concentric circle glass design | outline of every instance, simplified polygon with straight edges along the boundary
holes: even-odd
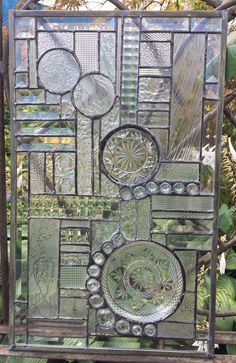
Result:
[[[103,146],[102,162],[108,176],[111,179],[117,183],[121,183],[129,185],[137,184],[148,179],[156,169],[159,156],[157,143],[151,134],[147,130],[137,127],[130,126],[128,127],[119,128],[109,134],[106,139]]]
[[[140,241],[127,244],[114,251],[107,259],[103,267],[101,284],[106,302],[114,312],[127,319],[142,323],[148,323],[163,320],[175,311],[182,299],[184,287],[184,279],[181,265],[178,259],[166,248],[156,243],[144,241]]]
[[[38,70],[38,74],[41,82],[45,89],[51,92],[58,94],[63,94],[69,91],[71,91],[78,81],[81,73],[79,64],[74,55],[69,51],[65,49],[52,49],[44,54],[39,61]]]
[[[114,87],[112,82],[109,78],[105,76],[100,74],[95,73],[93,74],[87,74],[81,78],[76,86],[73,91],[73,98],[75,107],[84,115],[88,117],[94,118],[105,114],[112,108],[115,98],[115,94]]]

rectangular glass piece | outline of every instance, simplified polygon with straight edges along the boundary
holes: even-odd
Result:
[[[206,82],[218,82],[219,78],[220,59],[221,45],[221,35],[219,34],[208,34],[207,41],[207,50],[206,71]]]
[[[191,219],[192,220],[177,218],[179,219],[159,219],[154,216],[156,215],[153,215],[152,224],[152,233],[179,234],[212,234],[212,220],[207,221]]]
[[[16,92],[16,102],[19,104],[23,104],[27,103],[32,104],[39,104],[44,103],[45,99],[44,94],[44,90],[42,89],[35,89],[31,90],[23,89],[17,89]]]
[[[65,318],[83,319],[87,317],[87,301],[86,299],[68,298],[63,298],[61,299],[60,300],[60,317]]]
[[[87,268],[82,266],[77,266],[79,267],[73,266],[61,266],[60,271],[60,286],[63,288],[68,288],[85,289],[85,287],[86,281],[88,277],[87,272]]]
[[[81,64],[82,72],[83,74],[91,72],[95,72],[98,71],[98,33],[80,32],[76,32],[75,35],[75,52],[79,60],[80,66]]]
[[[162,42],[171,41],[171,33],[155,32],[142,32],[141,35],[141,41],[155,41]]]
[[[28,121],[21,121],[17,122],[18,128],[17,135],[27,135],[34,136],[32,135],[38,136],[36,135],[47,136],[66,136],[75,135],[75,122],[73,121],[63,121],[65,122],[59,121],[32,121],[26,120]]]
[[[43,151],[47,152],[60,151],[75,151],[75,141],[73,137],[56,137],[58,138],[52,137],[32,137],[20,136],[17,140],[18,144],[17,149],[17,151]]]
[[[143,17],[142,22],[142,30],[145,31],[188,31],[189,27],[189,22],[188,18],[184,18],[180,17],[176,18],[172,17],[170,18],[160,17]]]
[[[142,76],[155,76],[170,77],[171,75],[171,68],[156,68],[152,67],[146,68],[141,68],[140,66],[139,71],[139,75]]]
[[[162,322],[158,324],[158,337],[161,338],[172,338],[183,339],[192,337],[193,340],[195,336],[195,326],[192,324],[181,324],[181,333],[180,330],[179,323]]]
[[[47,32],[43,31],[45,32],[38,32],[38,42],[37,46],[38,56],[39,57],[43,54],[48,50],[53,48],[62,48],[66,49],[73,50],[74,43],[73,42],[73,33],[60,31],[62,32]]]
[[[166,210],[171,211],[175,210],[177,211],[182,210],[180,211],[207,212],[213,212],[213,197],[207,196],[193,196],[195,197],[187,196],[168,196],[160,195],[158,196],[153,196],[152,199],[152,209],[155,210],[161,210],[159,211]]]
[[[163,67],[172,65],[171,64],[171,45],[170,43],[158,42],[142,42],[140,46],[140,65],[143,67],[148,67],[146,66],[155,67],[161,66]]]
[[[122,61],[122,72],[121,95],[121,122],[122,124],[127,122],[132,123],[136,123],[136,113],[135,111],[137,103],[138,76],[139,56],[140,43],[139,42],[139,36],[140,18],[125,18],[123,26],[123,38]]]
[[[147,127],[158,127],[156,128],[163,127],[168,127],[169,125],[169,113],[167,112],[151,112],[153,111],[148,112],[143,111],[139,111],[138,114],[138,123],[139,123]]]
[[[172,89],[170,137],[170,155],[173,160],[199,160],[200,144],[200,133],[199,124],[201,124],[202,112],[202,105],[203,87],[202,80],[204,72],[205,38],[204,34],[196,34],[190,37],[186,34],[174,34],[174,49]],[[190,54],[195,54],[194,58]]]
[[[165,180],[172,181],[189,181],[198,182],[199,180],[199,164],[179,163],[162,163],[155,177],[156,182],[157,181]]]
[[[91,120],[84,116],[78,113],[77,118],[77,128],[79,131],[77,137],[77,189],[79,195],[92,195],[92,153],[91,148],[92,150],[91,127]]]
[[[114,33],[101,33],[100,36],[100,71],[101,73],[107,75],[114,83],[116,76],[116,34]]]
[[[18,38],[26,38],[26,39],[30,38],[34,38],[35,34],[35,18],[27,17],[19,17],[15,19],[15,37]]]
[[[167,246],[170,248],[176,249],[180,248],[189,249],[193,249],[205,251],[210,251],[212,248],[212,236],[208,234],[204,235],[187,235],[189,234],[181,235],[182,234],[177,235],[173,235],[169,234],[167,237]]]
[[[33,317],[52,318],[57,317],[58,312],[57,289],[58,270],[59,248],[59,221],[55,219],[30,219],[29,228],[30,237],[29,252],[30,259],[29,260],[29,273],[28,277],[29,281],[29,316]]]
[[[54,175],[55,181],[55,189],[56,193],[61,194],[75,194],[75,154],[73,153],[62,153],[58,154],[55,154],[54,169],[55,177]]]
[[[150,102],[168,102],[170,98],[170,80],[165,78],[161,79],[162,78],[141,77],[140,76],[139,83],[139,101],[141,102],[145,101]]]
[[[16,88],[27,88],[28,86],[28,73],[16,73],[15,78],[15,84]]]
[[[220,18],[192,18],[191,21],[191,31],[196,32],[217,32],[217,33],[221,32],[222,26],[222,19]]]
[[[37,67],[37,61],[36,48],[36,44],[34,40],[30,40],[32,41],[29,41],[29,84],[30,88],[36,88],[38,87],[37,72],[36,65]]]
[[[216,119],[217,115],[213,113],[210,118],[209,115],[210,113],[217,108],[217,102],[213,101],[205,101],[204,106],[204,117],[202,135],[202,156],[200,185],[201,193],[204,194],[213,193],[214,191],[215,174],[216,162],[216,151],[215,147],[216,129]]]
[[[30,192],[33,194],[40,194],[45,192],[45,154],[43,153],[31,153],[30,156]]]
[[[99,31],[100,30],[107,31],[115,29],[115,19],[112,17],[84,17],[72,17],[68,18],[56,17],[47,17],[43,18],[43,17],[38,18],[37,26],[39,30],[68,30],[72,31],[77,30],[95,30]]]
[[[138,106],[138,110],[153,111],[167,111],[171,108],[170,107],[169,103],[164,103],[144,102],[139,102]]]
[[[49,120],[59,119],[60,108],[58,106],[54,105],[34,105],[30,106],[30,108],[26,106],[16,106],[16,118],[20,120],[28,120],[32,119],[38,120],[42,119]]]
[[[66,266],[71,266],[76,265],[87,266],[89,262],[89,255],[87,254],[79,253],[79,247],[77,252],[76,250],[75,253],[70,252],[66,251],[66,246],[61,246],[61,252],[67,252],[65,253],[61,253],[61,262],[60,260],[61,265]]]
[[[17,40],[15,43],[15,70],[18,71],[28,71],[28,50],[27,41],[25,40]]]

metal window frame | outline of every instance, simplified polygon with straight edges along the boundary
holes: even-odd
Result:
[[[15,312],[14,306],[16,267],[15,269],[16,252],[15,248],[16,244],[16,207],[17,203],[16,172],[16,139],[14,136],[14,100],[13,96],[14,80],[13,78],[14,74],[14,21],[15,17],[73,17],[80,16],[99,17],[103,16],[116,17],[135,17],[139,16],[158,17],[171,17],[175,18],[188,17],[222,18],[222,40],[221,44],[220,75],[220,80],[219,99],[223,100],[224,90],[224,81],[225,59],[227,24],[228,13],[225,11],[208,11],[204,12],[198,11],[161,12],[157,11],[132,11],[128,10],[116,11],[64,11],[12,10],[9,15],[9,28],[10,40],[9,47],[10,51],[9,58],[9,73],[11,94],[10,99],[11,129],[11,160],[12,164],[11,173],[11,178],[12,182],[11,189],[11,222],[10,279],[9,329],[10,335],[9,345],[11,350],[23,351],[28,352],[32,351],[49,353],[61,350],[68,353],[85,353],[85,348],[66,348],[62,346],[50,347],[19,344],[15,345],[14,339],[15,335]],[[209,353],[193,351],[156,350],[150,349],[130,349],[108,348],[86,348],[87,354],[108,354],[110,360],[117,360],[120,355],[125,354],[128,356],[135,354],[142,356],[145,362],[145,356],[186,357],[206,357],[211,358],[214,354],[215,312],[216,292],[216,272],[218,232],[218,219],[216,214],[213,227],[213,252],[211,255],[211,286],[210,309],[209,320],[210,318],[209,338]],[[220,149],[221,131],[221,126],[223,111],[223,101],[218,103],[217,118],[216,160],[215,183],[214,210],[218,210],[219,198]]]

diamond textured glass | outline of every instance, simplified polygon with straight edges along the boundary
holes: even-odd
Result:
[[[212,251],[207,308],[213,312],[215,284],[217,233],[217,211],[225,39],[227,20],[224,12],[167,12],[98,12],[33,11],[12,11],[9,23],[10,43],[12,174],[10,348],[17,350],[48,349],[54,351],[99,351],[100,347],[111,356],[119,346],[119,352],[125,352],[128,347],[159,354],[170,349],[167,344],[159,344],[159,339],[171,339],[171,353],[187,355],[200,353],[192,344],[195,339],[205,340],[207,348],[199,354],[211,355],[214,347],[214,317],[212,313],[204,324],[198,309],[204,309],[197,297],[203,288],[197,279],[201,254]],[[19,310],[24,316],[24,327],[18,330]],[[207,110],[211,110],[212,120],[207,115]],[[217,67],[212,66],[217,59]]]

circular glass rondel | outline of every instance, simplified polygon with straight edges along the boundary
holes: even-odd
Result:
[[[184,281],[183,270],[177,257],[166,248],[156,243],[145,241],[136,241],[123,246],[113,252],[107,259],[103,267],[101,283],[107,305],[116,313],[124,318],[141,323],[149,323],[162,320],[174,313],[182,299],[184,288]]]
[[[81,73],[79,64],[77,60],[73,54],[69,51],[65,49],[51,49],[42,56],[39,61],[38,70],[38,74],[41,82],[45,89],[51,92],[58,94],[63,94],[72,90],[75,85],[78,81]]]
[[[112,108],[115,98],[115,94],[114,87],[112,81],[108,77],[101,74],[93,73],[95,74],[88,74],[82,77],[77,84],[73,91],[73,99],[75,107],[85,116],[93,118],[101,116],[105,114]]]
[[[137,184],[150,178],[156,169],[159,157],[158,148],[156,141],[150,132],[140,127],[131,126],[121,127],[111,132],[106,137],[102,143],[102,168],[108,177],[114,181],[114,182],[128,185]]]

